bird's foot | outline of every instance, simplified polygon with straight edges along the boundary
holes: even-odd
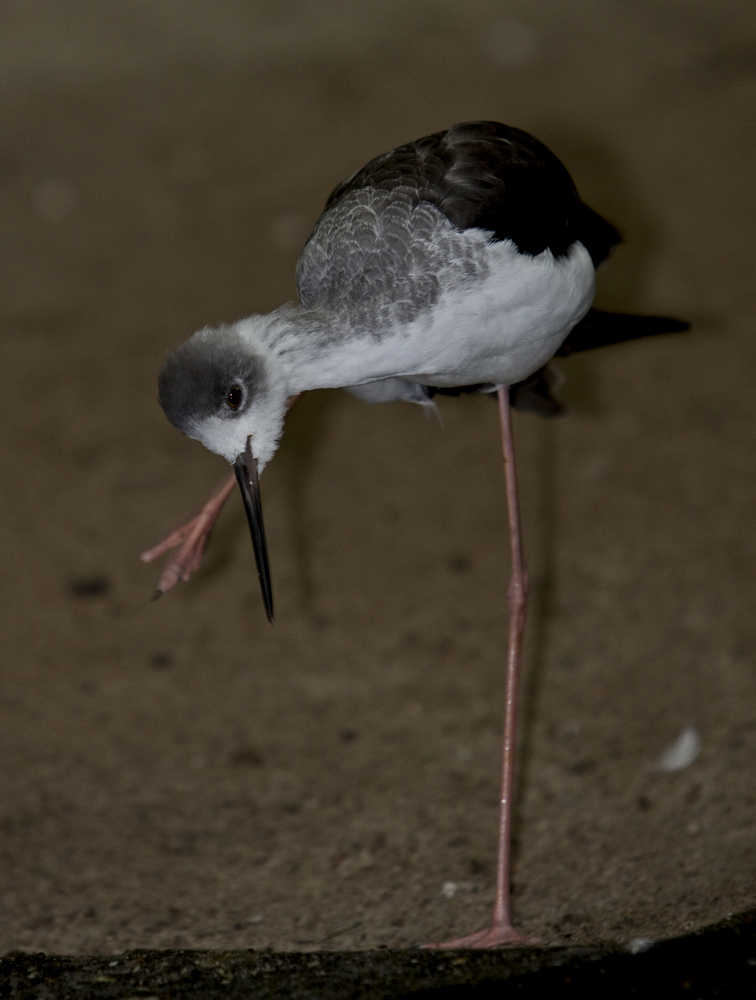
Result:
[[[420,947],[430,949],[479,949],[521,945],[536,946],[541,944],[540,938],[522,932],[508,924],[495,925],[467,936],[440,943],[425,944]]]
[[[171,549],[180,546],[164,569],[159,579],[154,596],[154,600],[181,581],[187,581],[193,571],[199,568],[204,549],[211,527],[200,514],[177,530],[156,546],[140,555],[142,562],[149,563]]]
[[[236,483],[233,475],[224,485],[203,507],[200,513],[153,548],[141,554],[140,558],[143,562],[150,563],[171,549],[178,548],[177,552],[172,556],[161,574],[153,599],[157,599],[179,582],[188,580],[192,572],[199,568],[206,543],[221,510]]]

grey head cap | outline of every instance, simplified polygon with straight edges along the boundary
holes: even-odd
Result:
[[[160,372],[158,383],[158,400],[168,420],[183,433],[191,437],[209,417],[237,418],[247,410],[254,398],[265,389],[265,368],[262,358],[251,351],[234,329],[222,327],[202,329],[169,355]]]
[[[254,431],[248,424],[260,406],[260,395],[264,405],[267,383],[262,358],[244,342],[236,330],[227,328],[214,329],[206,328],[195,335],[169,355],[159,375],[159,401],[169,421],[183,433],[199,439],[208,447],[232,462],[248,518],[265,608],[269,621],[273,620],[273,597],[259,488],[258,471],[275,449],[276,435],[270,434],[260,463],[250,447]],[[284,410],[281,405],[281,425]]]

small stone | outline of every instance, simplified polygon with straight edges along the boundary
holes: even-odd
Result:
[[[628,943],[627,950],[632,954],[639,954],[647,951],[655,944],[655,940],[651,938],[634,938]]]
[[[675,741],[668,746],[658,759],[655,766],[656,770],[668,773],[684,770],[696,760],[700,753],[702,745],[701,738],[696,728],[691,725],[683,729]]]

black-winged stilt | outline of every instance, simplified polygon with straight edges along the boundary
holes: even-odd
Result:
[[[333,191],[298,261],[297,282],[300,302],[220,328],[201,330],[169,356],[160,374],[158,399],[174,426],[229,460],[235,474],[192,521],[141,557],[148,562],[175,546],[180,548],[160,577],[156,597],[190,574],[199,564],[208,533],[236,481],[240,487],[250,527],[266,613],[273,620],[273,599],[257,477],[275,453],[291,402],[308,389],[341,386],[368,402],[403,400],[429,406],[435,393],[497,392],[501,423],[512,554],[512,574],[508,592],[510,615],[496,901],[490,928],[434,947],[489,947],[533,940],[511,924],[509,899],[509,862],[517,686],[528,584],[519,525],[510,406],[552,415],[560,410],[549,362],[552,357],[634,338],[686,329],[688,324],[672,319],[603,313],[592,309],[595,269],[619,240],[618,231],[582,202],[565,167],[546,147],[524,131],[493,122],[469,122],[412,142],[371,161]]]

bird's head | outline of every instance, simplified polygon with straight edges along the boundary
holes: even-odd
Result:
[[[159,375],[159,401],[169,421],[183,433],[201,442],[209,449],[227,459],[234,467],[247,514],[267,613],[272,620],[272,596],[257,477],[275,452],[282,432],[288,396],[286,381],[271,360],[271,353],[260,333],[265,327],[265,317],[252,317],[234,326],[200,330],[168,356]]]
[[[285,381],[270,363],[270,355],[261,342],[257,343],[246,334],[254,329],[256,316],[234,326],[202,329],[171,353],[165,361],[159,377],[159,401],[169,421],[183,433],[200,441],[210,450],[222,456],[232,464],[245,452],[248,438],[260,472],[276,451],[283,427],[287,397]]]

